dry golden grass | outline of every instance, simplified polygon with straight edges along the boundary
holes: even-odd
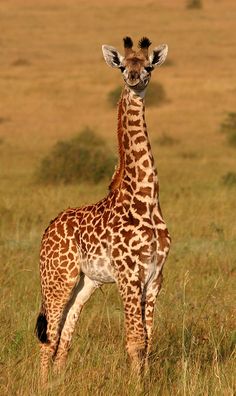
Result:
[[[146,380],[145,389],[139,393],[129,376],[124,349],[123,317],[122,308],[115,286],[106,286],[92,297],[82,314],[70,355],[65,381],[52,381],[50,395],[61,395],[228,395],[235,394],[235,288],[236,254],[235,186],[227,187],[222,181],[223,176],[236,169],[236,150],[228,145],[223,134],[219,133],[220,124],[229,112],[235,112],[236,76],[236,38],[235,33],[236,5],[234,0],[203,0],[203,8],[199,10],[187,10],[185,1],[161,0],[157,2],[145,0],[112,2],[108,1],[44,0],[36,2],[32,0],[1,0],[0,5],[0,54],[0,245],[1,250],[0,377],[0,395],[38,395],[38,347],[33,331],[40,302],[38,255],[41,236],[50,219],[64,208],[94,202],[106,194],[106,183],[97,185],[41,186],[33,183],[32,177],[41,159],[59,139],[68,139],[87,125],[104,136],[112,148],[116,148],[116,113],[107,103],[107,94],[120,83],[120,74],[105,65],[101,51],[101,44],[111,44],[122,50],[122,36],[129,34],[136,41],[146,34],[156,46],[163,42],[169,43],[169,56],[173,65],[161,68],[153,74],[153,79],[164,85],[169,101],[159,108],[151,107],[147,109],[147,122],[160,177],[162,208],[173,239],[172,251],[165,269],[165,281],[157,306],[153,351],[150,376]],[[161,144],[160,136],[171,136],[176,144]]]

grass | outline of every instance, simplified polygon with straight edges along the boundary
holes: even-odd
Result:
[[[38,387],[38,371],[39,353],[34,328],[40,304],[38,257],[41,236],[49,221],[65,208],[95,202],[106,194],[108,184],[104,181],[92,185],[85,182],[55,185],[32,182],[35,170],[42,159],[58,141],[69,141],[77,132],[88,125],[106,140],[107,144],[116,147],[116,110],[107,106],[107,93],[120,83],[120,74],[106,66],[101,57],[100,47],[104,43],[116,46],[122,52],[122,37],[128,33],[137,42],[143,34],[150,36],[154,46],[166,41],[170,48],[170,58],[176,60],[172,66],[154,71],[152,82],[162,82],[170,100],[160,107],[148,106],[146,116],[152,146],[159,172],[162,209],[173,239],[170,255],[164,270],[164,284],[156,306],[153,347],[150,372],[145,381],[145,389],[140,393],[130,377],[124,346],[123,314],[122,305],[115,286],[109,285],[96,292],[83,310],[70,353],[65,381],[52,379],[50,395],[186,395],[232,396],[235,392],[235,280],[236,270],[235,215],[235,189],[223,182],[225,175],[236,172],[235,148],[224,144],[224,136],[216,132],[223,116],[235,107],[235,93],[236,77],[233,51],[235,44],[234,30],[236,11],[235,0],[204,2],[204,14],[192,12],[186,17],[185,2],[161,1],[157,4],[138,0],[133,6],[124,1],[113,3],[103,0],[80,4],[74,0],[57,2],[49,0],[45,4],[20,0],[1,3],[1,38],[0,91],[1,105],[0,138],[0,252],[1,256],[0,365],[0,395],[42,395]],[[157,141],[163,131],[172,138],[178,140],[178,144],[160,145]],[[196,49],[196,43],[201,43],[201,57]],[[142,31],[137,32],[137,26],[142,26]]]

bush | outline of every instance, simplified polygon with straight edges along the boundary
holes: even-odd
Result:
[[[151,82],[147,89],[147,92],[145,98],[145,104],[148,106],[157,106],[167,101],[166,93],[164,88],[163,85],[157,82]],[[108,100],[109,104],[113,107],[116,107],[120,97],[121,96],[122,88],[121,86],[117,86],[116,88],[108,93]]]
[[[167,58],[163,64],[162,67],[164,66],[165,67],[170,67],[175,65],[175,63],[172,59],[168,58]]]
[[[112,107],[116,107],[120,98],[122,90],[122,86],[117,86],[117,87],[108,93],[108,102]]]
[[[234,172],[229,172],[225,174],[222,179],[223,184],[230,187],[235,186],[236,186],[236,173]]]
[[[37,172],[37,181],[44,183],[71,183],[85,181],[94,182],[96,183],[107,177],[111,176],[114,171],[116,160],[114,156],[107,147],[105,140],[98,136],[89,128],[85,128],[80,134],[67,141],[60,141],[56,143],[49,154],[43,159]]]
[[[202,0],[188,0],[187,3],[186,7],[189,9],[201,9],[202,7]]]
[[[162,133],[162,135],[156,139],[157,144],[161,145],[162,146],[171,146],[179,143],[178,139],[176,139],[169,135],[165,133]]]
[[[229,112],[227,116],[223,122],[220,127],[221,132],[225,133],[227,136],[227,140],[230,145],[235,146],[236,146],[236,113],[232,112]]]

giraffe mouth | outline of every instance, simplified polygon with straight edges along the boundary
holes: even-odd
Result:
[[[131,83],[131,84],[127,81],[128,86],[133,89],[137,91],[141,91],[145,89],[148,83],[148,79],[147,81],[142,81],[140,80],[134,84]]]
[[[140,79],[137,83],[137,81],[133,82],[131,82],[128,80],[126,80],[126,82],[129,86],[130,87],[134,88],[140,84]]]

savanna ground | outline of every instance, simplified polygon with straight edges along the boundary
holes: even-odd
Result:
[[[116,150],[116,112],[107,102],[108,93],[120,83],[120,73],[107,67],[102,59],[101,46],[104,42],[122,50],[122,36],[131,35],[136,42],[145,34],[157,45],[163,42],[169,43],[169,65],[161,68],[153,74],[153,80],[161,82],[169,99],[160,106],[147,108],[147,123],[160,178],[162,207],[173,241],[170,255],[165,267],[163,287],[157,303],[150,376],[146,378],[144,391],[139,392],[130,378],[125,355],[122,305],[115,286],[107,286],[93,296],[82,313],[70,354],[65,381],[52,382],[50,395],[231,395],[235,394],[235,302],[236,244],[235,200],[236,186],[222,183],[226,173],[236,171],[236,148],[228,145],[224,135],[219,132],[221,122],[229,112],[235,111],[236,81],[236,4],[234,0],[204,0],[202,9],[186,9],[186,1],[102,1],[48,0],[35,2],[31,0],[1,0],[0,5],[0,181],[1,312],[0,317],[0,395],[40,395],[38,387],[38,344],[33,332],[40,304],[38,258],[41,236],[50,219],[63,209],[97,201],[107,193],[107,181],[98,184],[44,185],[35,182],[34,175],[41,160],[57,140],[71,138],[87,125],[106,138],[111,149]]]

